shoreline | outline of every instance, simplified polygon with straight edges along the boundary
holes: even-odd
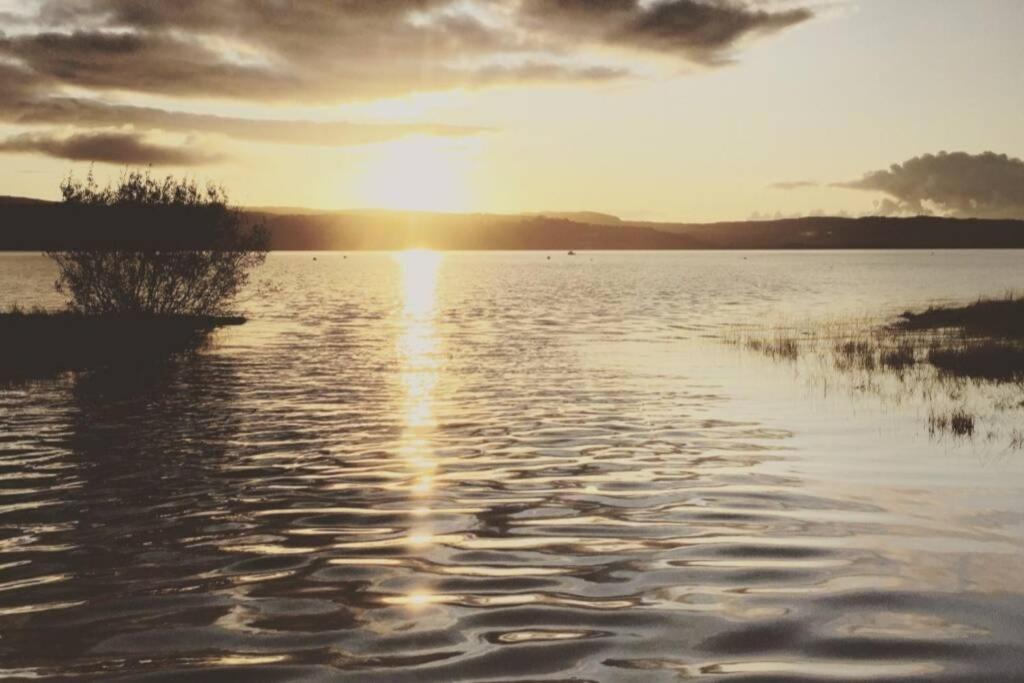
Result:
[[[39,310],[25,311],[15,308],[0,314],[0,336],[4,341],[4,353],[0,362],[0,381],[44,379],[65,373],[119,366],[139,367],[166,359],[176,354],[196,350],[207,342],[211,333],[222,327],[245,324],[246,318],[238,316],[152,315],[90,315],[65,311],[51,312]]]

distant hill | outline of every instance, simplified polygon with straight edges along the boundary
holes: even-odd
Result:
[[[815,217],[758,221],[744,221],[697,224],[632,222],[628,224],[688,236],[707,247],[722,249],[901,249],[910,248],[933,249],[958,248],[1024,248],[1024,220],[958,219],[926,216],[904,218],[880,217],[846,218],[840,217]]]
[[[7,196],[0,195],[0,207],[11,206],[44,206],[53,204],[53,202],[38,199]]]
[[[827,217],[700,224],[623,221],[614,216],[589,212],[523,215],[425,213],[380,210],[326,211],[284,208],[249,209],[252,217],[267,226],[274,250],[391,250],[417,247],[450,250],[773,249],[1024,248],[1024,220],[953,219],[930,217],[902,218],[871,217],[858,219]],[[102,244],[105,235],[84,233],[70,221],[59,203],[13,197],[0,197],[0,250],[38,250]]]
[[[648,227],[611,226],[586,223],[544,216],[472,215],[377,212],[364,214],[337,213],[312,216],[260,214],[270,232],[272,249],[371,249],[388,250],[415,247],[450,250],[558,250],[581,249],[692,249],[700,246],[692,236],[664,232]]]
[[[560,218],[576,222],[603,225],[619,225],[623,224],[622,219],[617,216],[597,212],[583,211],[577,211],[575,212],[538,212],[526,215],[538,217],[545,216],[551,218]]]

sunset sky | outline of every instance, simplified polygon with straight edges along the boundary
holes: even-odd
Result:
[[[127,164],[222,181],[239,204],[325,208],[382,207],[474,212],[595,210],[637,219],[702,221],[819,213],[918,213],[1024,217],[1024,84],[1024,2],[1017,0],[339,0],[0,0],[0,194],[55,198],[57,182],[69,171],[85,174],[92,158],[99,178],[116,177]]]

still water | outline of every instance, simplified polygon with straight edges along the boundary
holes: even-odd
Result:
[[[82,676],[99,680],[584,681],[768,680],[1007,681],[1024,679],[1024,453],[997,441],[936,439],[923,427],[921,401],[894,402],[824,387],[790,368],[720,342],[726,330],[760,321],[890,315],[909,307],[1024,288],[1024,252],[971,252],[468,254],[272,254],[241,305],[251,322],[219,333],[211,348],[145,375],[98,373],[0,389],[0,678]],[[57,305],[51,266],[38,255],[0,255],[0,303]]]

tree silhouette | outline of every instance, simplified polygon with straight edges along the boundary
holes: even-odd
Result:
[[[70,175],[61,185],[65,217],[76,231],[88,231],[88,235],[103,235],[103,239],[92,243],[87,239],[74,248],[45,252],[59,267],[56,289],[69,297],[68,309],[85,314],[149,315],[224,315],[238,292],[247,284],[250,270],[265,261],[268,239],[262,226],[245,225],[242,213],[229,205],[226,190],[213,184],[201,187],[193,180],[168,176],[160,181],[148,172],[126,171],[116,185],[98,186],[91,172],[83,182]]]

